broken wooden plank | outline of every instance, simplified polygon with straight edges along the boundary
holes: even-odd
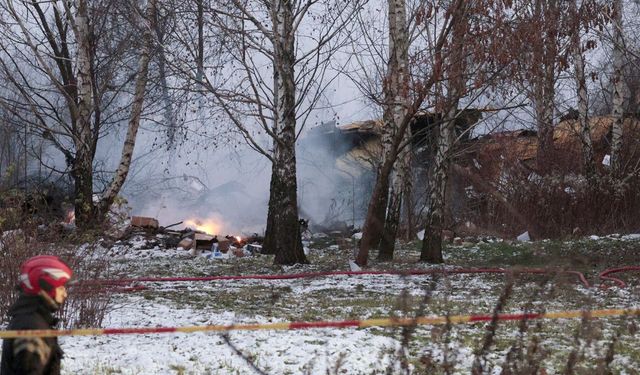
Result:
[[[135,227],[138,227],[148,229],[152,229],[157,230],[159,227],[159,223],[157,219],[149,217],[136,216],[132,216],[131,219],[131,225]]]

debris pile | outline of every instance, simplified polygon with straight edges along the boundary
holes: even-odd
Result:
[[[183,229],[170,229],[184,223],[180,222],[163,227],[157,219],[149,217],[133,216],[130,220],[131,228],[128,239],[119,242],[126,245],[135,250],[163,250],[176,249],[186,255],[194,257],[201,256],[219,259],[234,257],[243,257],[256,255],[261,253],[263,237],[257,234],[245,237],[228,235],[220,236],[207,233],[199,229],[193,229],[188,225]],[[193,221],[185,221],[189,224]]]

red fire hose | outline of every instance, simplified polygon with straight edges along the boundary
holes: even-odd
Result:
[[[346,271],[314,272],[290,274],[270,275],[245,275],[193,277],[149,277],[95,280],[87,280],[80,283],[79,287],[82,288],[93,285],[119,287],[121,288],[114,290],[120,292],[133,292],[147,289],[147,287],[141,286],[125,287],[133,283],[150,282],[200,282],[222,280],[246,280],[250,279],[265,280],[285,280],[333,276],[387,275],[406,276],[442,274],[440,275],[457,274],[480,274],[485,273],[506,274],[511,272],[515,274],[543,274],[552,273],[553,271],[542,269],[519,269],[509,270],[501,268],[477,268],[463,269],[439,269],[419,270],[397,271]],[[591,287],[589,283],[581,272],[561,270],[558,273],[573,275],[587,288]]]
[[[626,288],[626,283],[619,278],[608,276],[615,273],[619,273],[633,271],[640,271],[640,266],[626,266],[624,267],[614,268],[608,269],[600,273],[601,287],[606,288],[605,281],[609,281],[613,282],[622,288]]]

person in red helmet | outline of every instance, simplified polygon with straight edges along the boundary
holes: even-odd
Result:
[[[66,285],[73,275],[72,270],[58,257],[46,255],[41,255],[29,259],[23,263],[20,270],[19,285],[21,292],[18,298],[9,311],[10,322],[6,330],[29,330],[52,329],[56,327],[58,320],[53,316],[67,298]],[[60,374],[60,365],[63,353],[59,345],[56,337],[41,338],[37,337],[22,337],[13,339],[7,339],[3,341],[0,369],[0,375],[55,375]]]

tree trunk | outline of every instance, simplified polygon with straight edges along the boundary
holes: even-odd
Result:
[[[538,134],[538,144],[536,158],[536,166],[539,174],[546,174],[552,167],[553,161],[552,157],[553,145],[553,119],[555,102],[556,62],[558,55],[558,48],[557,44],[559,21],[559,8],[556,0],[550,1],[537,0],[535,4],[536,17],[541,20],[544,28],[543,34],[534,49],[533,59],[534,69],[534,76],[532,81],[536,118],[536,126]]]
[[[535,99],[536,119],[536,124],[538,135],[538,144],[536,156],[536,163],[537,169],[540,174],[545,174],[551,169],[552,165],[553,137],[553,123],[555,90],[555,63],[549,60],[542,71],[543,75],[537,79],[542,80],[536,84],[539,86]]]
[[[73,166],[72,176],[74,181],[74,204],[75,222],[78,228],[83,229],[92,229],[97,223],[96,215],[93,202],[93,172],[90,159],[85,155],[78,153],[76,157],[76,161]]]
[[[429,209],[427,215],[427,222],[421,252],[420,261],[431,263],[443,263],[442,246],[442,233],[444,222],[445,195],[448,176],[448,166],[449,152],[452,146],[454,125],[455,125],[455,110],[453,113],[449,112],[444,122],[440,124],[437,139],[438,146],[434,160],[434,164],[429,194]]]
[[[78,95],[77,112],[71,115],[77,119],[74,123],[74,143],[76,152],[73,163],[72,175],[75,183],[75,196],[74,201],[76,224],[80,229],[87,229],[92,227],[97,223],[93,200],[93,175],[92,164],[94,151],[91,149],[93,145],[91,115],[93,108],[90,54],[91,49],[88,13],[86,0],[79,0],[74,29],[78,45],[77,50],[77,87]]]
[[[580,27],[578,26],[572,36],[572,43],[574,58],[576,86],[577,86],[578,110],[580,126],[580,137],[582,148],[583,163],[584,169],[584,173],[588,181],[589,185],[593,184],[596,172],[593,147],[588,117],[588,96],[584,68],[584,57],[582,52],[580,36]],[[572,4],[575,11],[575,0]]]
[[[404,233],[406,241],[410,241],[414,238],[415,234],[415,203],[413,197],[413,179],[412,166],[413,164],[411,152],[409,155],[409,166],[407,175],[405,180],[403,184],[404,189],[403,194],[403,203],[405,219],[405,224],[406,229]]]
[[[387,213],[384,227],[379,247],[378,260],[383,261],[388,261],[392,260],[395,246],[395,241],[400,218],[400,214],[403,196],[401,183],[394,183],[389,194]],[[400,182],[400,178],[396,176],[394,179]]]
[[[392,177],[393,184],[389,196],[389,200],[386,219],[382,237],[380,243],[378,259],[382,261],[392,260],[393,258],[403,202],[405,199],[404,195],[407,184],[411,185],[410,178],[410,157],[411,151],[410,146],[406,146],[401,152],[396,163],[396,172]],[[409,144],[411,136],[408,128],[404,141]]]
[[[175,144],[175,138],[178,126],[175,115],[172,98],[170,96],[167,78],[166,57],[164,46],[165,40],[165,31],[163,29],[157,12],[154,12],[153,24],[158,43],[157,49],[158,63],[158,71],[162,93],[162,100],[164,104],[164,111],[163,115],[165,124],[167,128],[166,132],[167,136],[167,150],[170,150]]]
[[[612,134],[610,155],[611,169],[612,175],[616,178],[621,178],[623,166],[620,154],[622,148],[623,138],[624,109],[625,89],[626,89],[623,70],[624,66],[624,55],[623,51],[624,45],[623,31],[622,30],[623,24],[622,17],[623,7],[622,0],[614,0],[614,15],[613,26],[614,30],[613,63],[613,85],[612,114],[615,120],[612,126]]]
[[[543,104],[544,109],[536,113],[537,118],[536,120],[538,136],[538,144],[536,154],[536,165],[538,173],[542,174],[546,174],[551,168],[552,159],[551,156],[553,149],[553,130],[551,117],[548,116],[547,105]],[[542,102],[547,104],[547,101]]]
[[[146,17],[146,22],[143,26],[145,31],[143,43],[139,58],[139,63],[131,112],[129,119],[128,128],[124,144],[122,149],[120,163],[109,187],[103,195],[100,204],[100,219],[103,219],[123,185],[128,174],[136,141],[137,132],[139,127],[148,77],[148,70],[153,39],[152,32],[152,23],[155,18],[156,4],[155,0],[149,0],[147,4]]]
[[[204,77],[204,3],[203,5],[204,0],[196,0],[197,10],[197,19],[198,41],[196,59],[196,80],[201,81]]]
[[[420,256],[420,261],[431,263],[443,263],[442,246],[442,232],[444,224],[444,218],[446,190],[449,174],[450,155],[455,137],[455,124],[458,113],[458,106],[460,98],[465,92],[465,80],[464,75],[466,68],[465,36],[467,31],[468,19],[465,14],[462,21],[453,26],[451,48],[448,64],[448,83],[447,98],[448,110],[439,127],[437,138],[437,149],[434,161],[433,176],[429,194],[429,208],[425,233]]]
[[[363,234],[360,243],[360,247],[356,259],[356,263],[361,266],[366,266],[368,259],[369,250],[373,247],[378,246],[380,239],[379,233],[383,231],[384,227],[384,223],[385,211],[387,204],[389,185],[389,175],[391,172],[393,163],[388,159],[382,166],[376,177],[374,188],[369,203],[363,227]]]
[[[383,88],[385,99],[381,139],[382,153],[373,193],[368,208],[356,263],[361,266],[367,265],[369,249],[378,246],[382,239],[389,192],[389,176],[392,170],[397,154],[397,148],[394,141],[398,137],[403,138],[399,128],[401,123],[407,119],[409,106],[408,91],[408,48],[409,42],[406,17],[406,5],[404,0],[388,0],[389,33],[389,57],[386,77]],[[392,239],[395,243],[395,233]]]
[[[301,235],[299,226],[297,204],[297,189],[295,165],[295,155],[288,154],[276,168],[278,176],[274,185],[275,190],[271,193],[279,204],[277,206],[277,210],[274,214],[275,232],[273,238],[275,245],[275,259],[273,263],[283,265],[304,264],[308,262],[304,253],[301,240]],[[293,164],[290,163],[293,157]],[[290,168],[292,164],[295,168]]]
[[[400,124],[407,115],[409,103],[408,94],[408,37],[406,17],[406,5],[404,0],[391,0],[389,4],[389,20],[390,58],[388,84],[385,94],[394,99],[385,109],[385,117],[389,117],[389,128],[393,130],[392,135],[399,131]],[[406,180],[408,155],[410,151],[410,129],[407,129],[403,137],[403,142],[407,144],[398,156],[399,160],[396,164],[392,187],[389,198],[384,229],[380,241],[379,260],[392,260],[393,256],[403,198],[403,184]],[[385,150],[387,155],[390,150]]]
[[[270,203],[277,202],[277,211],[273,213],[273,225],[269,228],[271,232],[264,234],[271,237],[275,253],[274,264],[291,265],[299,263],[308,263],[302,245],[298,219],[297,194],[296,155],[295,149],[296,131],[296,110],[294,69],[296,57],[293,31],[293,5],[291,1],[285,0],[277,0],[273,10],[274,30],[274,99],[276,110],[274,129],[275,136],[274,147],[272,186]]]
[[[280,186],[280,184],[277,180],[278,176],[276,172],[277,168],[275,162],[272,165],[272,172],[269,193],[270,191],[267,218],[267,222],[263,244],[262,253],[267,254],[275,254],[276,244],[276,236],[275,234],[278,228],[276,224],[276,213],[280,211],[276,194],[272,193],[276,191],[276,186]]]

